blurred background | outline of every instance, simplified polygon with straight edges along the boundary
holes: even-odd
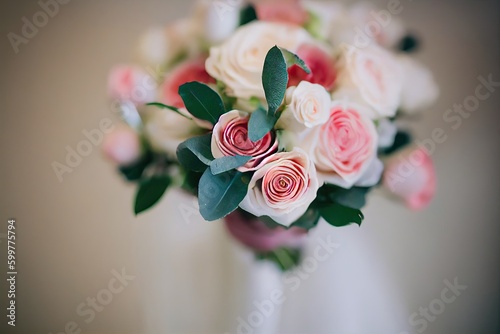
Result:
[[[106,96],[107,73],[114,64],[134,61],[138,38],[150,25],[160,25],[188,14],[192,0],[86,1],[74,0],[60,6],[59,12],[15,53],[7,36],[10,31],[20,34],[24,17],[30,17],[41,9],[37,1],[2,2],[0,25],[2,38],[0,52],[0,153],[1,164],[0,185],[0,259],[1,277],[7,277],[7,220],[14,217],[17,222],[17,315],[15,328],[6,325],[6,316],[1,314],[0,332],[8,333],[152,333],[149,323],[163,317],[180,323],[169,328],[170,333],[212,333],[214,327],[229,332],[220,313],[229,310],[231,303],[209,304],[225,293],[224,287],[212,288],[211,284],[224,274],[235,274],[239,268],[224,266],[224,259],[230,251],[229,240],[219,223],[203,223],[198,217],[188,224],[182,221],[178,203],[190,203],[190,199],[171,191],[155,209],[139,217],[134,216],[132,210],[134,188],[123,181],[103,158],[97,145],[60,183],[52,168],[53,161],[64,163],[68,146],[74,149],[85,137],[82,131],[98,129],[103,118],[119,123]],[[422,48],[414,55],[432,70],[441,88],[441,96],[437,104],[416,119],[413,125],[418,140],[430,139],[433,128],[443,128],[448,140],[437,146],[433,155],[438,175],[438,194],[429,209],[416,214],[376,193],[370,199],[363,228],[354,230],[370,239],[370,246],[387,269],[408,315],[430,304],[446,286],[444,280],[457,280],[468,287],[455,302],[446,305],[446,310],[428,325],[424,333],[500,333],[499,216],[500,121],[500,87],[454,131],[443,119],[444,112],[474,93],[480,76],[500,82],[500,0],[402,1],[405,9],[400,14],[406,25],[422,39]],[[116,276],[123,276],[124,271],[130,279],[123,282],[124,289],[112,294],[102,292]],[[94,312],[86,306],[77,311],[79,305],[100,295],[108,303]],[[7,280],[1,279],[0,310],[7,312]],[[176,302],[167,308],[157,302],[156,296]],[[214,313],[198,313],[195,307],[201,304]],[[373,1],[380,8],[387,7],[387,0]],[[299,333],[321,333],[317,330],[304,329]],[[310,300],[303,308],[313,308],[315,300]],[[157,308],[154,317],[149,310]]]

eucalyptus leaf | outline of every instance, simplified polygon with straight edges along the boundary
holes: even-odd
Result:
[[[208,167],[200,179],[198,193],[198,197],[200,212],[204,219],[208,221],[213,221],[224,217],[236,209],[247,194],[248,184],[248,180],[243,173],[236,171],[230,171],[215,175],[212,174]]]
[[[183,100],[188,111],[195,117],[199,119],[208,121],[213,124],[217,123],[220,116],[226,112],[222,98],[219,94],[207,85],[199,82],[190,82],[179,86],[179,94]]]
[[[261,107],[260,107],[252,113],[249,120],[248,127],[248,134],[249,138],[253,143],[261,139],[268,133],[273,129],[280,116],[279,112],[275,114],[273,113],[268,113]]]
[[[215,175],[235,169],[244,165],[253,157],[249,156],[243,156],[238,155],[234,156],[227,156],[216,159],[211,162],[210,165],[211,172]]]
[[[287,87],[289,76],[288,78],[287,64],[282,52],[277,46],[270,49],[266,56],[263,69],[262,82],[267,102],[268,102],[268,114],[274,114],[279,108],[283,101]]]
[[[306,73],[310,73],[310,70],[303,60],[288,50],[275,46],[270,49],[266,56],[263,69],[262,82],[267,102],[269,107],[268,112],[270,114],[275,114],[279,109],[284,99],[289,79],[288,68],[294,65],[297,65],[303,69]]]
[[[295,65],[299,66],[302,69],[308,74],[312,73],[310,69],[303,60],[295,54],[283,48],[279,48],[282,53],[284,58],[286,62],[287,67],[289,68]]]
[[[212,160],[214,160],[213,156],[211,152],[211,138],[212,134],[207,134],[205,135],[191,138],[185,141],[178,146],[176,153],[177,153],[177,157],[181,165],[187,169],[198,172],[203,172],[210,164]]]
[[[170,176],[166,175],[162,175],[158,176],[153,176],[149,178],[145,179],[140,182],[138,190],[136,195],[135,202],[134,211],[136,215],[150,208],[156,204],[164,194],[171,182]]]

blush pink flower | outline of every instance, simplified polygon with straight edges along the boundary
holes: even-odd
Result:
[[[334,87],[337,75],[335,67],[335,63],[331,56],[329,55],[321,48],[312,44],[303,44],[298,49],[296,53],[308,66],[311,71],[312,72],[308,74],[297,65],[294,65],[288,70],[289,74],[289,82],[288,86],[297,86],[302,81],[306,81],[323,86],[326,90],[330,90]]]
[[[395,155],[388,160],[386,164],[386,170],[383,177],[383,186],[391,193],[402,199],[411,210],[420,210],[428,206],[434,196],[436,188],[436,178],[434,166],[431,158],[426,149],[411,147]]]
[[[156,92],[157,84],[153,77],[140,68],[135,66],[123,65],[119,65],[112,69],[108,77],[108,93],[111,98],[121,102],[128,101],[138,105],[154,101]]]
[[[361,106],[350,103],[345,103],[333,102],[331,108],[330,117],[328,121],[317,130],[313,152],[314,160],[320,177],[327,183],[335,184],[347,188],[352,187],[355,183],[361,179],[376,157],[377,147],[377,134],[376,129],[372,121],[365,116]]]
[[[248,137],[248,128],[249,114],[237,110],[233,110],[221,116],[218,122],[214,127],[211,145],[212,155],[216,158],[238,155],[254,157],[245,164],[245,165],[237,169],[243,172],[256,170],[264,159],[277,151],[278,147],[278,141],[276,135],[272,132],[267,133],[263,138],[253,143]]]
[[[298,0],[269,0],[267,1],[260,1],[255,4],[258,19],[262,21],[288,23],[301,26],[305,24],[309,16],[307,12]]]
[[[102,148],[103,153],[109,160],[118,165],[125,166],[135,162],[140,157],[141,151],[141,146],[139,136],[134,130],[127,126],[119,126],[107,135],[105,137],[103,141]]]
[[[268,228],[265,224],[258,219],[247,219],[238,209],[224,218],[226,228],[231,235],[244,245],[254,250],[261,251],[271,251],[281,247],[299,247],[304,240],[308,232],[302,228],[294,227],[287,229],[279,227],[272,229]]]
[[[240,207],[256,216],[268,216],[275,221],[280,224],[288,227],[305,213],[310,205],[316,197],[316,194],[319,187],[319,183],[314,165],[307,154],[301,149],[295,148],[292,152],[287,152],[277,153],[265,159],[262,164],[262,167],[255,172],[249,184],[247,195],[240,204]]]
[[[185,107],[184,103],[181,97],[178,93],[178,90],[180,86],[188,82],[196,81],[208,84],[215,83],[215,79],[210,76],[205,69],[205,59],[203,58],[193,60],[189,60],[179,65],[175,68],[167,75],[161,88],[162,96],[162,101],[165,103],[173,106],[179,108]]]

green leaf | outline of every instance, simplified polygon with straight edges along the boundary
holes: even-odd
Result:
[[[217,123],[220,116],[225,113],[225,109],[224,104],[220,95],[207,85],[199,82],[189,82],[179,87],[179,93],[188,111],[195,117],[199,119],[208,121],[213,124]]]
[[[211,138],[212,134],[207,134],[205,135],[191,138],[185,141],[178,146],[176,153],[179,161],[181,165],[185,167],[186,169],[199,172],[203,172],[210,163],[214,159],[211,152]]]
[[[247,24],[258,19],[256,11],[254,7],[255,6],[249,5],[247,6],[241,10],[240,15],[240,26]]]
[[[268,113],[261,107],[260,107],[252,113],[249,120],[248,127],[248,134],[249,138],[253,143],[261,139],[268,133],[273,129],[281,114],[279,112],[275,114],[273,113]]]
[[[318,202],[322,202],[324,204],[337,203],[347,207],[355,209],[359,209],[363,208],[366,204],[366,197],[371,188],[359,187],[354,187],[347,189],[333,185],[328,184],[321,187],[318,192],[317,199]]]
[[[292,248],[288,248],[282,247],[284,248],[279,248],[272,251],[266,252],[261,252],[256,254],[257,259],[270,261],[274,263],[283,271],[290,270],[298,266],[300,262],[302,257],[302,253],[300,249]]]
[[[302,228],[306,230],[309,230],[315,227],[318,223],[321,216],[319,210],[314,208],[309,208],[305,213],[305,214],[292,224],[291,227],[298,227]]]
[[[224,217],[236,209],[247,194],[248,181],[243,173],[236,171],[231,171],[216,175],[212,174],[208,167],[200,179],[198,193],[198,197],[201,214],[206,221],[213,221]]]
[[[363,214],[360,210],[356,209],[349,208],[340,204],[335,203],[328,206],[319,209],[321,217],[323,217],[329,224],[337,227],[341,227],[349,225],[354,223],[360,225],[364,218]]]
[[[243,156],[238,155],[234,156],[227,156],[216,159],[211,162],[210,165],[211,172],[215,175],[235,169],[244,165],[253,157],[249,156]]]
[[[412,138],[411,134],[405,131],[398,131],[395,137],[394,143],[391,147],[387,148],[383,151],[384,154],[389,155],[394,153],[402,149],[408,145],[412,143]]]
[[[299,57],[295,54],[283,48],[279,48],[283,55],[286,62],[286,64],[288,68],[293,66],[296,65],[303,69],[307,74],[311,74],[311,71],[304,61]]]
[[[140,182],[137,194],[136,194],[134,210],[136,215],[150,208],[158,202],[165,192],[172,181],[168,175],[162,175],[160,176],[153,176],[149,178],[145,179]]]
[[[145,104],[148,106],[155,106],[163,109],[167,109],[173,111],[182,116],[190,120],[192,120],[192,118],[182,113],[178,108],[171,106],[158,102],[153,102]]]
[[[310,73],[310,70],[302,59],[288,50],[275,46],[270,49],[266,56],[263,69],[262,82],[266,98],[269,107],[268,114],[275,114],[280,107],[284,99],[289,79],[288,72],[288,68],[294,65],[297,65],[303,69],[306,73]]]
[[[269,108],[267,113],[274,114],[279,108],[283,101],[287,87],[289,76],[288,78],[287,65],[284,55],[277,46],[270,49],[266,56],[263,69],[262,82],[266,98]]]
[[[147,153],[142,156],[139,160],[131,165],[125,166],[119,166],[119,170],[125,178],[129,181],[136,181],[140,179],[144,171],[148,165],[152,162],[153,158],[153,154],[148,150]]]

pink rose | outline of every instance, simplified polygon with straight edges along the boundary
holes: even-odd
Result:
[[[370,167],[376,158],[378,138],[375,126],[371,120],[364,116],[363,107],[351,103],[337,102],[332,103],[329,120],[317,130],[315,140],[313,152],[314,161],[320,176],[325,182],[335,184],[347,188],[351,187],[360,180]]]
[[[249,184],[247,195],[240,204],[240,207],[246,211],[256,216],[268,216],[275,221],[280,224],[288,227],[305,213],[315,198],[319,185],[314,165],[307,154],[299,148],[295,148],[292,152],[287,152],[277,153],[265,159],[262,163],[262,167],[255,172]]]
[[[278,147],[278,141],[276,135],[272,132],[268,133],[260,141],[252,142],[248,137],[248,128],[249,114],[244,112],[233,110],[221,116],[217,124],[214,126],[211,147],[214,158],[220,158],[226,156],[233,156],[238,155],[254,157],[244,165],[237,169],[243,172],[256,170],[264,159],[277,151]]]
[[[119,65],[112,69],[108,77],[108,93],[110,97],[119,101],[130,101],[136,105],[154,101],[156,92],[157,85],[155,79],[139,67],[124,65]]]
[[[272,229],[268,228],[264,223],[257,219],[247,219],[240,211],[236,210],[224,218],[226,227],[230,234],[244,245],[254,250],[261,251],[271,251],[281,247],[297,247],[304,241],[307,231],[301,228],[295,227],[288,229],[280,227]]]
[[[276,22],[293,24],[301,26],[305,24],[308,19],[308,13],[298,0],[270,0],[266,1],[260,1],[255,4],[258,19],[262,21]]]
[[[116,128],[106,136],[103,141],[102,148],[103,153],[109,160],[118,165],[123,166],[129,165],[136,161],[140,157],[141,151],[141,146],[138,134],[131,128],[123,125]]]
[[[383,177],[383,186],[393,194],[401,198],[411,210],[419,210],[425,208],[433,198],[436,190],[436,178],[435,171],[431,157],[425,149],[421,148],[410,147],[396,154],[387,161],[386,166],[386,170]]]
[[[173,106],[179,108],[185,107],[182,99],[178,92],[180,86],[188,82],[196,81],[208,84],[215,83],[215,79],[210,76],[205,69],[205,58],[200,58],[195,60],[189,60],[179,65],[170,72],[166,77],[161,89],[162,95],[162,101],[165,103]]]
[[[337,75],[334,60],[320,47],[310,44],[304,44],[299,47],[296,53],[308,66],[312,73],[308,74],[297,65],[292,66],[288,71],[289,73],[289,86],[297,86],[302,81],[307,81],[311,83],[318,84],[324,87],[328,90],[331,90],[334,86]]]

